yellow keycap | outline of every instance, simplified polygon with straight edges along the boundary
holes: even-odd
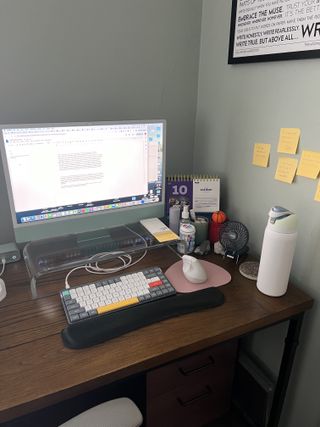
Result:
[[[106,312],[121,308],[127,306],[138,303],[139,301],[137,297],[134,297],[132,298],[114,303],[110,304],[105,306],[99,307],[97,309],[98,314],[106,313]]]

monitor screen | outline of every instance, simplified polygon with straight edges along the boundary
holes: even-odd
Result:
[[[16,240],[21,242],[114,226],[136,221],[152,216],[162,216],[164,207],[165,121],[154,121],[78,123],[1,126],[1,150]]]

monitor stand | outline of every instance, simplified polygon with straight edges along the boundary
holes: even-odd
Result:
[[[23,250],[23,254],[30,280],[31,292],[33,298],[37,298],[37,283],[39,279],[46,275],[71,269],[82,266],[89,263],[108,261],[117,258],[116,252],[121,252],[129,254],[170,244],[178,243],[176,241],[164,242],[160,243],[139,223],[135,223],[109,228],[100,229],[95,231],[76,234],[67,235],[54,238],[44,239],[28,243]]]

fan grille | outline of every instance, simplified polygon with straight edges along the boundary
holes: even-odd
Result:
[[[249,233],[246,227],[241,222],[235,221],[228,221],[224,223],[220,230],[220,242],[225,250],[229,252],[238,252],[245,247],[249,239]]]

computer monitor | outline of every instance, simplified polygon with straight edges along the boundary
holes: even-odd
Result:
[[[78,233],[135,222],[143,218],[164,216],[165,166],[165,121],[159,119],[153,121],[135,121],[15,125],[1,126],[0,146],[15,234],[17,242],[26,242],[73,233]]]

